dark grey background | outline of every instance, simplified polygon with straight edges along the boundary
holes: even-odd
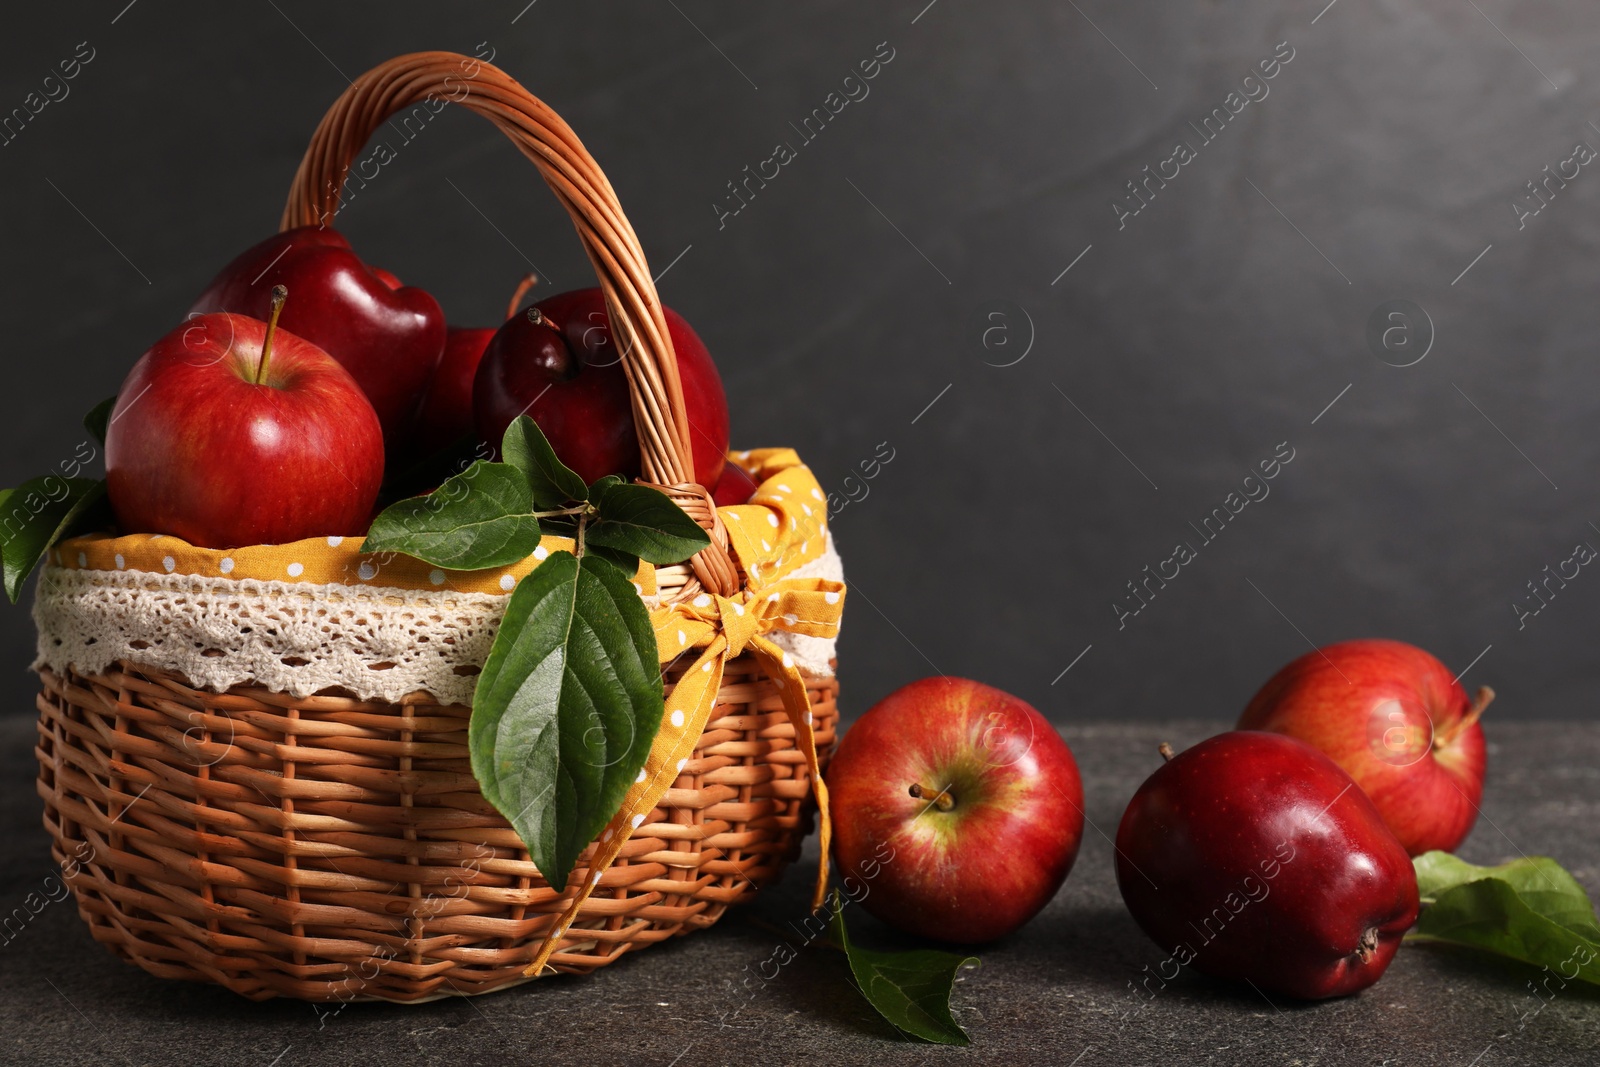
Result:
[[[1519,232],[1511,198],[1581,141],[1600,146],[1593,63],[1600,21],[1587,4],[1451,0],[1135,5],[1072,3],[649,3],[321,4],[292,0],[222,6],[117,0],[11,13],[0,49],[0,114],[10,111],[85,39],[97,57],[1,154],[0,326],[8,351],[0,481],[12,485],[72,454],[80,417],[182,313],[219,264],[273,230],[306,138],[351,75],[407,49],[493,47],[496,60],[566,116],[606,168],[658,270],[664,298],[696,324],[724,370],[737,445],[794,445],[833,491],[886,440],[896,456],[835,522],[852,592],[841,654],[849,715],[899,685],[934,671],[972,676],[1023,695],[1059,721],[1181,715],[1230,720],[1270,672],[1314,643],[1378,634],[1413,641],[1502,692],[1490,721],[1592,714],[1600,582],[1586,570],[1521,631],[1511,606],[1531,580],[1600,535],[1589,479],[1597,458],[1594,269],[1600,177],[1587,168]],[[457,323],[494,324],[517,277],[537,262],[555,290],[592,282],[571,228],[529,165],[475,116],[447,112],[405,147],[339,220],[365,256],[436,293]],[[1268,89],[1120,232],[1110,202],[1155,163],[1283,40],[1296,51]],[[1285,440],[1294,462],[1124,630],[1111,605],[1202,518]],[[885,40],[896,57],[793,163],[720,231],[714,206],[744,165],[759,161]],[[1380,362],[1363,337],[1369,312],[1393,298],[1420,303],[1437,329],[1428,357],[1404,370]],[[31,624],[20,607],[0,616],[1,689],[15,714],[31,711]]]

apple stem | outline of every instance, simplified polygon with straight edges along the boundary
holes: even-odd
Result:
[[[1491,687],[1480,686],[1466,715],[1460,720],[1442,737],[1436,738],[1434,748],[1450,744],[1463,732],[1475,724],[1494,699],[1496,694]]]
[[[909,796],[920,799],[932,795],[932,804],[941,811],[950,811],[955,805],[955,800],[946,790],[942,789],[935,791],[923,786],[919,783],[913,783],[909,788]]]
[[[506,316],[507,320],[514,317],[526,293],[539,281],[534,273],[530,272],[523,277],[515,289],[511,297]]]
[[[265,383],[272,345],[279,318],[287,298],[287,288],[280,284],[274,286],[271,292],[271,309],[256,373],[254,379],[254,384],[260,385]]]
[[[1164,762],[1170,761],[1175,757],[1175,752],[1171,745],[1166,742],[1162,742],[1158,748],[1158,752],[1162,757]]]
[[[578,518],[575,542],[575,557],[581,559],[585,550],[585,530],[588,519],[587,510],[578,512]]]
[[[543,325],[556,332],[561,333],[561,326],[540,310],[536,305],[528,308],[525,313],[529,322],[535,325]]]

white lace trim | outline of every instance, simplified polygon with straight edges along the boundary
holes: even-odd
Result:
[[[130,571],[92,571],[51,567],[40,581],[34,607],[38,639],[35,666],[97,674],[119,660],[176,671],[198,687],[220,691],[239,684],[256,684],[301,698],[328,689],[343,689],[362,699],[394,702],[416,691],[430,692],[440,703],[468,703],[508,598],[491,594],[250,580]],[[812,674],[830,675],[835,641],[777,632],[772,638]],[[795,570],[789,577],[842,578],[842,567],[830,540],[825,555]]]

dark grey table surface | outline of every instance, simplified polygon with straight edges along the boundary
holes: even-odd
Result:
[[[1076,726],[1064,730],[1083,770],[1089,821],[1081,857],[1059,896],[1025,931],[981,951],[982,966],[959,980],[952,1005],[973,1039],[967,1050],[900,1041],[849,988],[838,953],[809,950],[767,982],[757,971],[781,941],[772,928],[802,915],[807,879],[794,871],[755,904],[729,914],[717,928],[630,957],[585,979],[558,978],[483,997],[410,1006],[354,1003],[328,1019],[298,1002],[251,1003],[217,988],[158,980],[117,960],[92,940],[69,902],[52,903],[0,946],[0,1062],[11,1064],[213,1064],[306,1067],[323,1064],[650,1064],[1045,1063],[1090,1067],[1157,1064],[1410,1065],[1590,1065],[1600,1062],[1600,994],[1569,987],[1546,1003],[1530,994],[1532,969],[1437,947],[1404,947],[1380,984],[1353,998],[1306,1006],[1269,1003],[1257,994],[1184,973],[1151,1001],[1135,993],[1130,984],[1164,955],[1138,931],[1115,889],[1110,840],[1126,800],[1156,761],[1156,743],[1193,744],[1224,724],[1188,721],[1156,725]],[[1491,732],[1491,775],[1481,820],[1461,852],[1472,861],[1493,863],[1522,853],[1555,855],[1592,891],[1600,889],[1600,726],[1520,722]],[[31,721],[9,718],[0,728],[7,787],[0,794],[6,852],[0,867],[0,906],[7,914],[54,874],[32,784]],[[888,936],[876,922],[853,908],[850,919],[858,936]]]

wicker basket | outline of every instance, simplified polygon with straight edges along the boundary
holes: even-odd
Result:
[[[40,667],[38,783],[55,852],[95,938],[156,976],[215,982],[253,999],[417,1001],[492,991],[517,983],[573,896],[549,889],[514,831],[480,794],[471,773],[466,739],[470,708],[418,692],[390,704],[331,691],[298,698],[253,684],[205,692],[159,664],[123,661],[96,674]],[[713,544],[688,565],[660,573],[662,600],[737,593],[747,581],[727,551],[727,533],[689,466],[688,431],[674,355],[645,258],[603,174],[566,124],[501,70],[453,53],[401,56],[364,75],[329,109],[300,166],[283,220],[284,229],[332,218],[346,169],[371,134],[392,114],[425,100],[447,99],[491,119],[532,160],[572,217],[607,296],[628,372],[646,480],[667,487],[712,534]],[[548,962],[558,971],[587,972],[637,948],[714,923],[728,905],[746,899],[796,855],[812,819],[811,773],[790,711],[754,656],[729,659],[709,722],[672,786],[582,904]],[[831,677],[806,678],[818,758],[833,746],[837,684]],[[686,666],[665,671],[669,691]]]

